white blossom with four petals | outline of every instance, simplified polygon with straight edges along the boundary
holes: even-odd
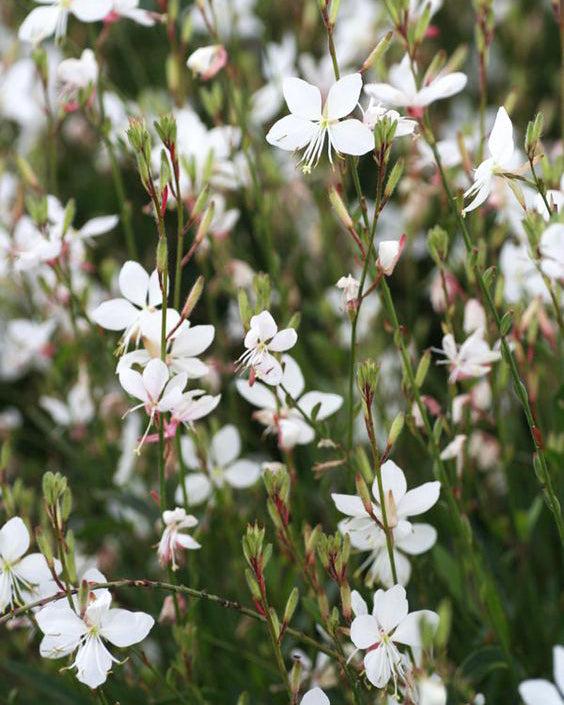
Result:
[[[282,369],[280,363],[272,354],[286,351],[292,348],[297,341],[297,333],[292,327],[278,331],[278,327],[270,313],[266,310],[251,318],[249,330],[244,338],[244,345],[247,350],[240,357],[237,364],[244,369],[251,368],[251,373],[261,380],[270,385],[278,385],[282,377]]]
[[[163,512],[162,518],[165,526],[158,547],[158,555],[161,566],[165,566],[170,563],[173,571],[177,570],[178,566],[176,553],[185,549],[194,550],[201,548],[201,545],[191,536],[184,529],[194,528],[198,524],[198,520],[192,515],[187,515],[185,509],[177,507],[173,510],[167,510]]]

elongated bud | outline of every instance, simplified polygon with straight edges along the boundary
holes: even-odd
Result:
[[[329,23],[331,26],[335,25],[340,5],[341,0],[332,0],[331,3],[329,18]]]
[[[160,237],[158,241],[156,260],[156,264],[157,272],[161,275],[166,271],[168,263],[168,252],[167,237]]]
[[[192,31],[192,14],[188,13],[184,19],[182,25],[180,34],[181,42],[184,46],[188,44],[191,37]]]
[[[250,592],[253,600],[256,601],[261,601],[261,594],[259,586],[257,581],[252,572],[249,568],[245,568],[245,575]]]
[[[393,31],[389,31],[380,41],[371,52],[362,65],[359,72],[362,73],[369,69],[372,65],[382,58],[387,51],[391,43],[393,36]]]
[[[355,466],[362,475],[366,482],[370,484],[372,483],[374,478],[372,468],[367,455],[363,447],[359,447],[355,454]]]
[[[315,550],[316,546],[318,542],[321,531],[321,526],[318,524],[311,530],[307,532],[304,536],[305,551],[306,557],[311,556]]]
[[[357,493],[360,498],[367,513],[372,514],[373,512],[372,502],[368,488],[362,476],[358,472],[355,476],[355,481],[356,489]]]
[[[38,180],[30,164],[24,157],[20,156],[16,156],[16,165],[20,176],[24,183],[29,186],[35,189],[39,189],[40,185]]]
[[[301,320],[301,315],[298,311],[292,315],[286,327],[287,328],[291,328],[297,330],[300,324]]]
[[[200,243],[207,235],[209,228],[214,216],[215,206],[214,200],[208,206],[200,223],[197,231],[195,239],[195,243]]]
[[[238,303],[240,319],[244,329],[248,331],[250,324],[250,319],[252,315],[246,290],[240,288],[238,294]]]
[[[350,622],[352,617],[351,590],[348,582],[343,582],[340,586],[340,594],[343,611],[343,615],[347,622]]]
[[[431,3],[427,2],[424,7],[423,11],[419,17],[416,23],[415,28],[414,38],[416,43],[420,43],[423,39],[427,31],[430,22],[431,16]]]
[[[335,187],[331,186],[329,189],[329,198],[332,206],[339,219],[347,230],[353,229],[353,221],[340,195]]]
[[[76,566],[75,561],[75,539],[72,530],[66,532],[65,541],[67,549],[66,552],[66,562],[67,570],[70,582],[74,584],[77,580]]]
[[[2,445],[0,455],[0,470],[6,469],[9,463],[11,456],[11,447],[9,441],[5,441]]]
[[[293,703],[298,703],[299,694],[302,678],[302,664],[300,658],[295,658],[293,664],[290,674],[290,687],[292,695]]]
[[[209,196],[209,187],[205,186],[199,195],[191,211],[192,217],[196,217],[203,211],[206,206],[208,202]]]
[[[169,160],[165,150],[161,148],[160,174],[159,183],[161,193],[163,192],[168,183],[172,182],[172,175]]]
[[[70,199],[65,207],[63,225],[63,236],[66,234],[69,228],[72,224],[76,211],[76,203],[74,199]]]
[[[289,624],[293,616],[299,600],[299,591],[297,587],[294,587],[290,594],[285,607],[283,618],[283,624],[285,625]]]
[[[396,442],[403,429],[404,423],[404,416],[403,412],[399,412],[396,416],[391,426],[387,441],[387,447],[391,449]]]
[[[54,558],[52,550],[49,539],[42,530],[39,526],[35,531],[36,541],[40,551],[46,559],[49,568],[53,569],[54,565]]]
[[[62,498],[62,503],[61,508],[63,521],[66,522],[70,514],[72,507],[72,495],[71,491],[69,487],[67,487],[64,492]]]
[[[404,159],[400,158],[394,165],[391,172],[385,187],[384,192],[384,199],[387,200],[391,197],[402,175],[404,167]]]
[[[357,382],[359,390],[361,394],[368,404],[370,403],[376,391],[377,387],[380,370],[380,364],[369,358],[361,363],[359,365],[357,371]]]
[[[429,251],[438,266],[445,262],[448,252],[449,239],[446,231],[439,226],[436,226],[429,230],[427,240]]]
[[[431,360],[431,350],[426,350],[422,356],[416,371],[415,382],[417,387],[421,388],[424,382],[429,369],[430,364]]]
[[[182,318],[184,319],[188,318],[198,302],[204,289],[205,279],[201,274],[197,279],[188,295],[181,314]]]
[[[87,580],[82,580],[79,588],[78,597],[78,601],[79,605],[80,615],[83,616],[88,606],[90,589]]]

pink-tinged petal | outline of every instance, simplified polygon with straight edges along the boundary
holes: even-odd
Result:
[[[562,705],[563,700],[555,686],[547,680],[541,679],[532,679],[525,681],[519,685],[519,694],[526,705]]]
[[[318,88],[297,77],[289,77],[284,79],[283,84],[283,94],[289,109],[292,114],[300,118],[308,120],[319,120],[321,116],[322,103],[321,94]]]
[[[357,106],[362,88],[362,78],[360,73],[355,73],[346,76],[337,81],[331,88],[328,95],[326,105],[326,112],[328,120],[336,120],[345,117],[351,113]]]
[[[18,560],[25,554],[29,547],[30,543],[30,537],[29,532],[23,520],[19,517],[13,517],[5,523],[0,531],[0,555],[5,562],[12,563]]]
[[[437,537],[437,532],[435,528],[428,524],[420,523],[412,524],[412,532],[408,535],[396,540],[396,547],[400,550],[411,555],[418,555],[427,551],[435,544]]]
[[[407,517],[420,514],[428,510],[437,502],[440,492],[440,482],[435,481],[424,484],[407,492],[401,501],[397,505],[398,516],[403,517]]]
[[[116,215],[111,215],[109,216],[103,216],[94,218],[88,221],[78,232],[79,236],[82,238],[94,237],[108,232],[117,226],[119,222],[119,217]]]
[[[351,640],[356,647],[360,649],[365,649],[370,647],[379,642],[381,637],[377,620],[372,615],[366,614],[361,614],[354,619],[351,625],[350,632]]]
[[[263,384],[256,382],[251,386],[247,380],[236,380],[236,386],[237,390],[246,401],[255,406],[262,409],[276,410],[276,398],[272,391],[271,391]]]
[[[208,476],[201,473],[190,473],[186,476],[185,483],[185,487],[189,506],[195,506],[200,504],[209,498],[212,492],[212,486]],[[178,487],[175,498],[178,503],[183,503],[183,495],[182,488]]]
[[[90,317],[93,322],[108,330],[112,330],[116,331],[123,330],[130,326],[139,317],[139,311],[128,300],[121,298],[117,298],[102,303],[93,311]]]
[[[126,368],[119,372],[119,382],[125,391],[132,396],[144,402],[148,402],[147,392],[144,385],[142,375],[138,372],[128,368]]]
[[[12,570],[19,578],[33,585],[37,585],[50,580],[52,576],[44,556],[40,553],[33,553],[26,556],[13,566]]]
[[[423,625],[434,633],[439,623],[439,617],[435,612],[428,610],[419,610],[409,614],[403,619],[394,632],[392,636],[393,641],[414,647],[421,646],[421,640]]]
[[[233,487],[237,489],[243,489],[251,486],[260,478],[260,467],[258,463],[246,459],[242,459],[235,462],[226,469],[225,474],[226,481]]]
[[[294,151],[302,148],[309,144],[319,130],[318,126],[308,120],[292,115],[288,115],[277,121],[271,128],[266,136],[267,143],[287,151]]]
[[[437,100],[445,99],[454,95],[463,90],[467,83],[467,76],[460,72],[456,72],[437,78],[417,93],[417,98],[414,107],[425,107]]]
[[[276,386],[282,381],[282,367],[276,358],[267,353],[263,357],[260,363],[255,365],[255,369],[256,377],[271,386]]]
[[[391,676],[391,666],[385,649],[379,648],[366,654],[364,661],[367,679],[377,688],[382,688],[386,686]]]
[[[187,327],[174,337],[172,352],[174,356],[195,357],[204,352],[211,344],[214,338],[215,330],[214,325],[200,325],[192,327]]]
[[[363,615],[368,615],[368,607],[366,601],[362,597],[358,591],[353,590],[351,594],[351,606],[354,613],[356,617]]]
[[[241,452],[241,443],[239,433],[236,427],[232,424],[228,424],[220,429],[213,437],[211,443],[212,458],[214,463],[222,467],[226,466],[238,458]]]
[[[142,375],[145,388],[151,399],[155,401],[159,398],[169,378],[169,371],[167,366],[161,359],[152,359],[147,365]]]
[[[276,335],[278,328],[270,312],[264,310],[259,314],[252,317],[250,323],[251,329],[257,333],[259,340],[264,341],[271,339]]]
[[[359,496],[352,495],[333,493],[331,495],[337,509],[337,510],[349,516],[356,517],[366,517],[367,513]]]
[[[300,705],[330,705],[330,701],[326,694],[318,687],[316,687],[306,692],[300,702]]]
[[[282,449],[290,449],[294,444],[305,445],[313,441],[315,437],[315,432],[312,427],[307,424],[296,411],[296,418],[282,419],[279,423],[280,433],[279,440],[279,444]],[[296,439],[290,443],[290,436]]]
[[[188,534],[178,533],[176,536],[176,543],[180,546],[185,549],[192,550],[196,550],[201,548],[201,544],[198,543],[193,537]]]
[[[268,349],[274,352],[283,352],[288,350],[296,344],[297,340],[297,333],[292,327],[287,329],[284,329],[275,334],[271,341],[268,345]]]
[[[372,83],[365,85],[364,90],[368,95],[378,101],[388,105],[406,106],[410,104],[404,92],[386,83]]]
[[[513,129],[512,122],[503,106],[498,109],[496,117],[488,142],[489,151],[495,162],[500,165],[504,165],[511,159],[514,150],[513,133]]]
[[[348,119],[333,124],[329,126],[328,130],[331,143],[335,150],[341,154],[358,155],[363,155],[373,150],[375,145],[373,132],[363,123],[359,120],[355,119]]]
[[[81,22],[93,22],[101,20],[112,11],[113,5],[112,0],[73,0],[69,9]]]
[[[110,609],[102,624],[101,634],[106,639],[118,647],[126,647],[144,640],[154,624],[154,619],[150,615],[143,612],[132,612],[121,609]]]
[[[305,394],[299,401],[300,408],[309,416],[315,407],[320,404],[319,410],[316,418],[321,421],[327,418],[333,414],[342,406],[343,398],[339,395],[331,393],[325,393],[313,391]]]
[[[396,585],[385,591],[380,589],[375,593],[373,613],[381,627],[387,632],[389,632],[405,619],[408,612],[408,605],[405,588],[400,585]]]
[[[302,393],[305,386],[305,382],[300,368],[297,362],[289,355],[283,355],[281,360],[284,370],[281,383],[293,399],[297,399]],[[279,396],[282,402],[285,400],[285,394],[280,388],[279,392]]]
[[[36,8],[31,11],[19,28],[18,35],[19,40],[35,44],[52,35],[55,31],[61,10],[59,6],[54,7]]]
[[[387,460],[381,467],[383,489],[386,499],[391,491],[396,505],[397,506],[404,496],[406,492],[407,486],[405,475],[399,466],[392,460]],[[372,492],[375,499],[379,502],[379,490],[377,480],[375,480],[372,487]]]
[[[143,267],[135,261],[127,261],[122,267],[119,276],[119,287],[123,296],[130,301],[140,307],[146,306],[149,284],[149,276]]]

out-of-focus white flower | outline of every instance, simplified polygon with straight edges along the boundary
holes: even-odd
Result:
[[[439,676],[435,674],[431,676],[426,676],[418,679],[416,683],[417,691],[419,697],[418,701],[419,705],[446,705],[447,701],[447,689]]]
[[[276,390],[276,394],[263,384],[256,382],[252,385],[246,380],[236,380],[237,390],[248,402],[260,409],[252,416],[266,427],[266,432],[277,434],[279,447],[287,451],[297,445],[309,444],[315,437],[314,429],[308,424],[298,409],[287,405],[286,392],[282,391],[282,386],[298,404],[301,410],[308,416],[320,404],[316,419],[320,421],[326,419],[341,407],[343,399],[340,395],[313,391],[303,394],[305,382],[298,364],[288,355],[283,355],[282,360],[284,370],[280,385]]]
[[[481,377],[490,371],[492,363],[501,359],[501,353],[495,350],[491,350],[484,338],[484,331],[481,327],[465,340],[462,345],[458,347],[452,334],[444,335],[442,343],[442,349],[433,348],[434,351],[445,356],[446,360],[439,360],[436,364],[446,364],[450,366],[449,384],[459,380],[476,377]]]
[[[403,585],[408,583],[411,572],[411,566],[404,554],[418,555],[430,549],[437,539],[437,532],[431,525],[422,523],[413,523],[408,520],[411,516],[418,515],[430,509],[438,500],[441,484],[437,481],[426,483],[408,491],[404,473],[393,461],[387,460],[381,467],[387,518],[394,540],[394,561],[396,566],[398,582]],[[349,534],[352,546],[360,550],[371,552],[363,567],[370,565],[368,574],[370,582],[379,581],[386,587],[390,587],[394,584],[384,531],[377,525],[366,510],[360,497],[356,495],[337,494],[333,493],[332,497],[337,509],[350,517],[339,524],[340,532]],[[382,514],[378,484],[376,479],[372,487],[374,502],[372,506],[373,515],[381,522]]]
[[[82,618],[64,599],[49,604],[36,614],[37,623],[44,635],[40,645],[40,653],[43,658],[58,659],[78,651],[70,668],[76,667],[78,680],[92,688],[96,688],[105,682],[113,663],[120,663],[108,650],[104,644],[105,640],[118,647],[128,647],[145,639],[154,624],[154,618],[143,612],[132,612],[121,609],[111,609],[111,595],[108,590],[102,589],[90,593],[89,603]],[[105,577],[97,572],[96,582],[106,582]]]
[[[230,424],[220,429],[212,438],[207,453],[207,472],[191,472],[187,474],[185,481],[186,496],[190,505],[197,505],[208,499],[212,494],[214,487],[221,488],[226,483],[236,489],[247,488],[256,482],[260,476],[260,467],[258,462],[239,458],[241,451],[241,442],[239,433],[234,425]],[[196,446],[190,437],[183,436],[181,440],[182,455],[187,467],[191,469],[199,468],[201,463],[198,457]],[[176,493],[176,501],[181,502],[184,495],[180,486]]]
[[[112,10],[112,0],[38,0],[45,6],[34,8],[25,19],[19,29],[18,36],[20,40],[36,44],[55,33],[57,38],[63,37],[66,33],[69,12],[82,22],[94,22],[99,21],[106,17]]]
[[[420,610],[408,614],[408,603],[404,586],[396,585],[386,591],[378,590],[374,596],[373,614],[366,613],[357,615],[351,625],[351,640],[356,647],[367,651],[364,657],[364,666],[368,680],[377,688],[384,688],[392,677],[397,689],[397,682],[405,680],[405,666],[397,644],[418,648],[422,647],[421,635],[423,624],[433,631],[438,627],[439,617],[435,612],[428,610]]]
[[[332,164],[332,150],[339,154],[362,155],[374,149],[374,137],[370,129],[359,120],[355,119],[342,120],[356,108],[362,88],[362,78],[358,72],[344,77],[335,83],[330,90],[327,99],[323,105],[320,89],[296,77],[285,78],[283,85],[284,97],[291,113],[275,123],[266,136],[267,142],[289,152],[306,148],[301,160],[304,172],[309,172],[317,163],[322,153],[327,135],[329,160]]]
[[[377,123],[387,118],[391,123],[396,122],[396,127],[394,137],[401,137],[413,134],[417,126],[417,122],[408,118],[404,118],[396,111],[383,106],[370,97],[369,105],[364,112],[363,122],[373,131]]]
[[[14,430],[21,427],[23,420],[21,413],[16,407],[8,407],[0,411],[0,432],[5,432]]]
[[[174,438],[178,424],[182,423],[189,428],[193,428],[194,421],[199,420],[213,411],[217,406],[221,398],[221,394],[214,396],[206,393],[204,390],[196,389],[184,393],[172,410],[170,422],[165,422],[165,438]]]
[[[564,281],[564,224],[560,223],[554,223],[547,228],[542,234],[539,245],[539,249],[541,256],[541,269],[547,276],[558,281]]]
[[[279,111],[283,102],[283,79],[295,73],[296,47],[296,39],[294,35],[286,32],[280,44],[274,43],[267,43],[262,63],[264,75],[268,82],[254,93],[251,98],[252,104],[251,112],[254,121],[261,124],[271,120]]]
[[[260,34],[262,29],[262,24],[254,14],[255,0],[203,0],[194,6],[192,15],[194,30],[207,34],[209,33],[209,28],[204,19],[204,14],[209,19],[213,16],[215,26],[220,36],[228,38],[234,36],[241,38],[254,38]]]
[[[519,687],[519,693],[525,704],[526,705],[564,705],[564,646],[556,645],[553,649],[553,659],[554,679],[556,686],[544,679],[533,679],[522,682]]]
[[[176,559],[176,552],[184,550],[195,550],[202,547],[194,538],[183,530],[193,528],[198,524],[198,520],[193,515],[187,515],[185,509],[177,507],[173,510],[168,510],[164,511],[162,516],[165,527],[158,546],[158,555],[161,566],[167,566],[170,562],[173,572],[179,568]]]
[[[300,705],[330,705],[330,701],[326,694],[318,687],[316,687],[306,692],[300,702]]]
[[[135,463],[136,456],[134,452],[137,445],[137,440],[141,432],[141,418],[139,413],[131,413],[127,417],[123,425],[120,440],[120,456],[113,479],[114,484],[118,486],[123,486],[127,484],[131,478]]]
[[[96,84],[98,76],[98,66],[94,52],[90,49],[85,49],[82,53],[79,59],[72,58],[62,61],[57,68],[57,79],[61,87],[62,93],[67,96],[81,89],[85,89]]]
[[[21,517],[13,517],[4,524],[0,531],[0,613],[6,609],[26,602],[28,596],[37,587],[52,580],[52,576],[44,556],[40,553],[33,553],[25,556],[30,544],[29,532]]]
[[[477,299],[471,298],[466,302],[464,310],[464,317],[463,326],[464,332],[468,335],[479,329],[485,330],[486,325],[486,315],[483,307]]]
[[[108,17],[105,17],[106,21],[111,21],[119,19],[123,17],[131,20],[143,26],[152,26],[155,24],[157,15],[149,11],[139,8],[139,0],[112,0],[112,10]]]
[[[190,55],[187,61],[187,66],[192,72],[203,80],[208,80],[216,75],[227,63],[227,52],[221,44],[216,44],[199,48]]]
[[[49,344],[49,340],[55,328],[55,324],[52,320],[41,323],[24,319],[12,319],[6,326],[0,339],[0,378],[10,381],[21,377],[31,368],[44,369],[50,361],[51,350]]]
[[[56,424],[66,427],[83,426],[87,425],[93,418],[95,413],[95,408],[91,396],[88,376],[85,370],[81,370],[78,381],[70,390],[68,395],[66,404],[57,398],[48,396],[42,396],[39,401],[39,405],[51,415]]]
[[[336,282],[336,287],[342,290],[343,302],[345,306],[352,303],[355,303],[358,297],[360,282],[350,274],[342,277]]]
[[[431,302],[434,311],[438,313],[443,313],[447,307],[447,297],[449,307],[455,300],[456,296],[460,293],[461,289],[457,279],[448,271],[444,273],[445,281],[443,285],[443,279],[439,270],[436,270],[431,283],[431,290],[430,294]]]
[[[509,170],[512,166],[514,152],[513,129],[512,122],[503,106],[498,109],[494,124],[488,140],[488,149],[491,156],[480,164],[474,171],[474,184],[464,193],[465,198],[473,197],[471,203],[463,210],[463,214],[477,208],[487,200],[492,190],[493,182],[495,176]]]
[[[523,244],[515,244],[509,240],[504,243],[499,256],[499,265],[504,277],[504,296],[508,302],[515,303],[523,299],[527,300],[536,297],[540,297],[546,302],[551,302],[550,295],[541,274],[529,254],[527,246]]]
[[[395,240],[383,241],[379,243],[377,265],[382,272],[387,276],[390,276],[393,272],[398,261],[405,247],[406,241],[406,236],[404,233],[399,240]]]
[[[251,318],[249,330],[244,338],[244,345],[247,350],[239,357],[238,364],[244,369],[251,368],[252,375],[270,385],[278,385],[282,377],[282,369],[280,363],[272,354],[288,351],[297,343],[297,333],[292,327],[279,331],[277,326],[271,314],[266,310]]]
[[[387,105],[393,105],[405,107],[420,108],[426,107],[436,100],[441,100],[452,96],[463,90],[467,82],[467,76],[460,72],[440,74],[434,78],[425,86],[418,90],[411,70],[409,56],[406,54],[400,63],[391,67],[389,71],[389,83],[373,83],[365,85],[364,90],[370,97]]]
[[[463,469],[464,457],[464,448],[468,437],[464,434],[458,434],[443,450],[440,455],[441,460],[449,460],[453,459],[456,460],[456,472],[458,477],[460,477]]]

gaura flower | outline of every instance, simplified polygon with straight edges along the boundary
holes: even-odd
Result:
[[[514,147],[512,123],[503,105],[498,110],[494,124],[488,140],[488,149],[491,156],[480,164],[474,171],[474,184],[465,192],[464,197],[473,197],[471,203],[463,210],[464,214],[477,208],[487,200],[492,190],[493,182],[495,176],[509,170],[513,164]]]
[[[40,553],[33,553],[25,556],[30,544],[30,537],[28,529],[20,517],[13,517],[5,523],[0,531],[0,613],[9,607],[26,602],[27,595],[34,592],[36,587],[52,580],[52,576],[44,556]]]
[[[418,648],[422,646],[421,631],[424,624],[431,630],[435,632],[440,618],[434,611],[424,610],[408,613],[408,603],[404,586],[396,585],[386,591],[380,589],[374,594],[373,614],[368,614],[367,607],[356,600],[356,616],[351,625],[351,639],[356,648],[365,650],[364,663],[367,678],[377,688],[384,688],[392,677],[396,690],[398,682],[405,679],[405,667],[401,653],[398,648],[398,644]],[[366,609],[366,613],[359,615],[358,610]]]
[[[90,391],[88,376],[84,370],[81,370],[77,383],[71,388],[67,397],[67,404],[55,397],[42,396],[39,401],[39,405],[49,413],[57,425],[65,427],[76,427],[85,426],[94,418],[95,410]]]
[[[109,15],[105,19],[106,22],[118,20],[122,18],[126,18],[144,26],[153,26],[159,16],[158,14],[139,8],[139,0],[112,0],[112,9]]]
[[[154,624],[154,618],[143,612],[134,612],[110,607],[112,598],[109,590],[101,589],[90,593],[88,605],[83,615],[79,615],[64,599],[49,604],[38,612],[36,616],[37,623],[44,635],[40,645],[40,655],[45,658],[55,659],[70,655],[76,650],[75,659],[69,668],[76,668],[78,680],[94,689],[104,683],[113,663],[120,663],[106,648],[104,640],[118,647],[128,647],[145,639]],[[105,577],[96,571],[95,582],[105,582]]]
[[[260,409],[253,416],[266,427],[266,433],[272,433],[277,435],[280,448],[288,450],[298,444],[304,446],[315,439],[315,431],[306,421],[298,409],[287,405],[286,393],[282,390],[282,386],[299,405],[301,410],[307,415],[311,415],[313,409],[319,405],[317,420],[324,420],[337,411],[342,405],[343,398],[336,394],[313,391],[303,394],[305,382],[298,364],[288,355],[284,355],[282,359],[284,370],[280,385],[274,392],[260,382],[256,382],[251,386],[247,380],[236,380],[237,391],[251,404]]]
[[[442,342],[442,349],[431,348],[436,352],[445,356],[446,360],[439,360],[436,364],[446,364],[450,366],[449,384],[459,380],[483,376],[490,371],[492,363],[502,358],[499,351],[491,350],[488,344],[484,339],[484,328],[479,328],[458,347],[452,334],[444,335]]]
[[[410,61],[407,53],[400,63],[391,67],[389,71],[389,83],[373,83],[365,85],[364,90],[370,97],[387,105],[392,105],[415,108],[423,108],[435,101],[444,99],[452,96],[463,90],[467,82],[467,76],[460,72],[441,74],[432,79],[429,83],[418,90],[410,66]]]
[[[464,434],[458,434],[443,450],[440,455],[441,460],[456,460],[456,468],[457,476],[460,477],[462,472],[464,459],[464,448],[468,437]]]
[[[270,385],[278,385],[282,377],[282,369],[279,362],[271,353],[283,352],[292,348],[297,341],[297,332],[291,328],[279,330],[271,314],[266,310],[251,318],[249,330],[244,338],[244,346],[248,349],[239,358],[238,363],[243,369],[251,368],[251,374]]]
[[[405,247],[406,241],[406,236],[404,233],[399,240],[382,241],[379,245],[378,250],[378,256],[377,265],[382,272],[387,276],[390,276],[393,272],[398,261]]]
[[[369,105],[364,112],[363,122],[373,131],[377,123],[387,118],[392,123],[396,122],[396,127],[394,137],[402,137],[413,133],[417,126],[417,122],[408,118],[404,118],[396,111],[383,106],[370,97]]]
[[[21,41],[31,42],[36,44],[55,33],[57,39],[65,35],[66,31],[69,12],[82,22],[94,22],[102,20],[112,9],[112,0],[36,0],[47,7],[37,7],[32,10],[19,28],[18,37]]]
[[[90,49],[85,49],[82,53],[79,59],[73,58],[66,59],[61,62],[57,68],[57,80],[60,85],[62,95],[67,99],[71,97],[80,90],[83,90],[95,85],[98,77],[98,66],[94,52]]]
[[[541,269],[545,275],[555,280],[564,282],[564,224],[560,223],[554,223],[547,228],[543,233],[540,240],[539,249],[541,256]]]
[[[346,306],[353,304],[357,301],[360,286],[360,282],[350,274],[342,277],[336,282],[336,287],[342,290],[343,300],[343,304]]]
[[[564,705],[564,646],[556,645],[553,649],[553,664],[555,685],[544,679],[532,679],[522,682],[519,687],[519,693],[525,704],[526,705]]]
[[[330,702],[327,696],[318,686],[306,692],[300,702],[300,705],[330,705]]]
[[[207,472],[189,472],[184,482],[189,505],[197,505],[208,499],[212,494],[214,487],[222,488],[226,483],[237,490],[249,487],[255,483],[260,476],[260,463],[246,459],[239,459],[241,451],[241,438],[235,425],[229,424],[217,431],[212,438],[207,453]],[[183,436],[181,440],[181,447],[182,455],[187,467],[193,469],[199,468],[201,464],[196,446],[190,437]],[[176,494],[176,501],[181,502],[183,498],[182,488],[179,487]]]
[[[162,516],[165,527],[158,546],[158,554],[161,566],[165,566],[171,563],[173,572],[178,569],[178,565],[176,561],[176,552],[187,549],[194,550],[201,548],[201,545],[191,536],[182,530],[192,528],[198,524],[198,520],[193,515],[187,515],[185,509],[177,507],[173,510],[168,510],[164,511]]]
[[[476,298],[471,298],[466,302],[464,310],[464,317],[463,326],[464,332],[468,335],[479,329],[484,330],[487,323],[485,311],[481,303]]]
[[[165,438],[168,439],[175,437],[177,426],[181,423],[193,430],[194,422],[206,416],[217,407],[221,398],[221,393],[215,396],[208,394],[203,390],[199,389],[184,392],[171,410],[171,416],[170,421],[164,420]],[[152,436],[147,439],[153,441],[158,440],[158,436]]]
[[[430,549],[436,541],[437,532],[431,525],[423,523],[412,523],[408,518],[426,512],[437,502],[440,490],[439,481],[428,482],[408,491],[405,474],[393,461],[387,460],[381,468],[388,525],[392,533],[394,541],[394,561],[396,566],[398,583],[406,585],[410,578],[411,568],[409,561],[404,554],[418,555]],[[349,534],[352,546],[360,550],[371,552],[363,567],[370,565],[368,573],[369,582],[380,581],[385,587],[390,587],[394,584],[384,531],[375,522],[366,510],[360,497],[353,495],[339,494],[333,493],[332,497],[337,509],[349,517],[339,524],[340,531],[344,534]],[[371,487],[374,500],[372,507],[374,515],[381,523],[383,519],[378,484],[376,479]]]
[[[342,78],[332,86],[323,105],[320,89],[296,77],[286,78],[283,83],[283,94],[291,114],[276,122],[266,136],[267,142],[289,152],[306,148],[300,162],[305,173],[309,172],[319,161],[327,135],[329,160],[332,164],[332,149],[338,154],[362,155],[374,149],[374,136],[370,129],[359,120],[355,119],[342,120],[356,108],[362,88],[362,78],[358,72]]]
[[[203,81],[208,80],[216,75],[227,63],[227,52],[221,44],[217,44],[199,48],[190,55],[187,61],[187,67],[192,71],[194,75],[198,75]]]

